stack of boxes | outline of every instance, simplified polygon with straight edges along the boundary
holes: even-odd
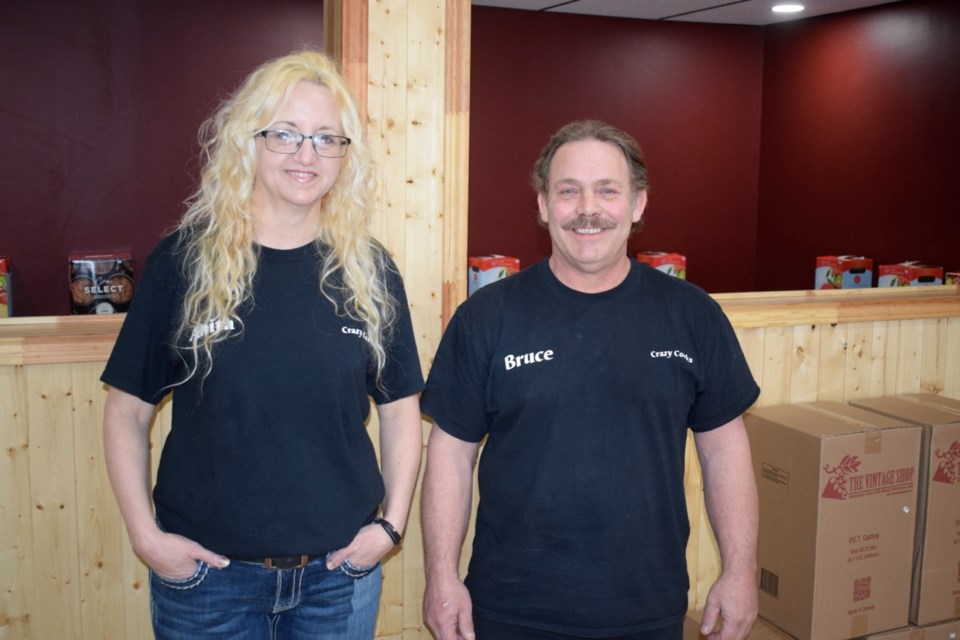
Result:
[[[921,436],[917,426],[837,403],[760,407],[745,417],[752,452],[760,502],[761,521],[758,554],[760,615],[800,640],[843,640],[907,625]]]
[[[760,520],[758,593],[761,621],[749,638],[779,640],[769,626],[799,640],[949,640],[960,640],[960,402],[927,393],[901,396],[856,400],[850,403],[824,402],[756,408],[745,416],[760,499]],[[693,623],[684,640],[699,638]]]
[[[913,574],[913,591],[910,605],[910,621],[916,625],[923,625],[960,617],[960,402],[951,408],[948,400],[939,400],[933,394],[854,400],[853,404],[878,413],[907,421],[921,429],[923,435],[920,465],[920,496],[917,513],[917,536]]]

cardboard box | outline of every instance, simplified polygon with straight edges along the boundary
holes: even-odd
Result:
[[[943,284],[944,271],[942,267],[921,264],[917,261],[909,261],[892,265],[879,265],[878,287],[892,287],[934,285],[939,285]]]
[[[124,312],[128,310],[134,291],[134,279],[131,254],[127,253],[113,253],[96,255],[74,254],[69,256],[69,275],[71,302],[71,313],[76,314],[108,314]]]
[[[636,259],[652,266],[658,270],[668,274],[682,279],[686,279],[686,273],[687,261],[686,256],[676,253],[672,253],[653,251],[645,251],[637,254]]]
[[[762,618],[758,618],[746,638],[746,640],[795,640],[792,636]],[[699,628],[702,617],[702,611],[689,611],[684,620],[683,627],[683,640],[706,640],[706,636],[701,635]]]
[[[960,617],[960,412],[950,410],[944,405],[922,402],[914,397],[901,396],[852,400],[851,404],[919,425],[924,433],[920,470],[920,491],[917,513],[917,533],[911,602],[910,621],[915,624],[922,625]]]
[[[927,393],[917,393],[913,394],[903,394],[902,397],[918,401],[922,403],[934,405],[956,412],[960,412],[960,399],[956,399],[937,394]]]
[[[760,616],[801,640],[839,640],[907,626],[921,439],[921,429],[900,420],[843,407],[840,402],[762,407],[748,411],[745,417],[760,500],[760,523],[758,556]]]
[[[819,401],[798,405],[806,408],[810,408],[829,413],[848,420],[852,420],[879,428],[883,428],[907,426],[917,426],[906,420],[883,415],[851,404],[837,401]],[[919,501],[920,486],[918,482],[917,487],[918,493],[917,497]],[[921,448],[922,446],[922,434],[921,436]]]
[[[873,260],[862,256],[846,255],[839,256],[819,256],[816,259],[815,280],[814,289],[834,289],[871,288],[873,278]]]
[[[10,257],[0,256],[0,317],[8,317],[12,316],[12,309],[11,264]]]
[[[905,628],[866,636],[858,640],[960,640],[960,619],[947,622],[923,627],[912,626]]]
[[[473,294],[478,289],[497,280],[504,278],[519,271],[520,267],[519,259],[512,257],[496,254],[485,256],[470,257],[468,263],[468,296]]]

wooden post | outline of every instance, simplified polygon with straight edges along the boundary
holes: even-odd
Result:
[[[469,151],[469,76],[470,0],[349,0],[331,5],[328,15],[340,16],[341,38],[334,37],[328,51],[339,51],[343,71],[367,121],[367,135],[377,166],[378,188],[372,232],[392,253],[404,278],[422,364],[426,373],[447,320],[466,295],[467,178]],[[423,567],[418,494],[410,514],[403,548],[384,564],[384,586],[377,631],[377,638],[431,638],[421,621]],[[376,441],[376,425],[373,419],[369,428]],[[424,424],[424,439],[430,425]]]

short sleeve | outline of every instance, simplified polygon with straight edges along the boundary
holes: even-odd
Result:
[[[470,442],[480,442],[489,430],[485,401],[489,368],[489,357],[482,347],[483,343],[472,329],[477,324],[470,321],[469,302],[460,306],[445,331],[430,371],[421,401],[421,410],[435,421],[438,427],[458,439]],[[480,328],[488,328],[484,323]]]
[[[180,301],[178,293],[178,270],[172,250],[173,238],[169,236],[153,250],[147,260],[143,276],[139,282],[132,302],[101,378],[104,383],[133,395],[151,404],[157,404],[167,393],[175,380],[180,359],[172,349],[172,338],[176,325]]]
[[[388,289],[395,301],[397,314],[389,342],[386,347],[386,362],[378,382],[375,369],[371,368],[367,383],[368,393],[377,404],[385,404],[420,392],[423,388],[424,382],[407,299],[402,278],[392,262],[388,260],[386,273]]]
[[[699,325],[696,333],[701,337],[700,348],[703,368],[693,404],[689,412],[688,425],[694,431],[707,431],[724,425],[736,418],[749,408],[759,397],[760,389],[753,377],[731,324],[719,304],[711,298],[705,296],[706,304],[703,313],[697,314]]]

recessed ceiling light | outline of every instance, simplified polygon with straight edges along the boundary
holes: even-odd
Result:
[[[772,7],[772,11],[779,13],[793,13],[800,12],[804,10],[804,6],[800,4],[780,4]]]

